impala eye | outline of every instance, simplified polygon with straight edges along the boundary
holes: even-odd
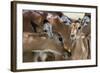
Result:
[[[44,30],[44,32],[47,32],[47,30]]]
[[[79,31],[81,28],[82,27],[78,27]]]
[[[60,36],[59,41],[62,41],[62,38]]]

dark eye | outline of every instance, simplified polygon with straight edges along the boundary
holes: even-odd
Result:
[[[81,28],[82,27],[78,27],[79,31]]]
[[[62,38],[60,36],[59,41],[62,41]]]
[[[47,30],[44,30],[44,32],[47,32]]]

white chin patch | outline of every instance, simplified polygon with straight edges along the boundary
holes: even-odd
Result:
[[[75,37],[70,37],[71,40],[75,40]]]

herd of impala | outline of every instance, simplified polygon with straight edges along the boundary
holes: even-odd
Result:
[[[64,15],[63,12],[44,11],[27,10],[23,10],[23,62],[34,62],[49,61],[53,61],[70,60],[79,60],[90,59],[91,57],[91,51],[90,47],[91,37],[91,15],[88,13],[84,13],[84,15],[82,19],[80,18],[76,20],[68,17],[69,16]]]

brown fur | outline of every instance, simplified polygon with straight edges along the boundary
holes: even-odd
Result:
[[[42,26],[43,28],[43,22],[45,18],[42,14],[36,13],[38,12],[33,11],[25,10],[27,11],[23,11],[23,31],[26,32],[39,32],[43,31]],[[33,28],[34,25],[34,30]]]
[[[47,38],[46,36],[39,36],[39,35],[37,35],[37,33],[28,33],[28,32],[24,32],[24,35],[23,35],[23,55],[24,55],[24,60],[29,61],[27,59],[29,59],[30,58],[30,61],[34,61],[32,60],[32,51],[34,51],[34,50],[41,50],[41,51],[44,51],[47,50],[48,51],[49,50],[55,51],[61,54],[63,54],[64,50],[62,47],[61,44],[57,44],[56,41],[54,41],[53,39],[49,39],[49,38]],[[57,55],[55,54],[55,56],[56,57],[55,60],[60,60],[62,56],[61,55]],[[28,56],[31,56],[28,58]],[[26,57],[25,57],[26,54]],[[36,35],[35,34],[36,34]],[[61,57],[60,56],[61,56]],[[31,57],[31,58],[30,58]],[[27,59],[26,58],[27,58]]]

